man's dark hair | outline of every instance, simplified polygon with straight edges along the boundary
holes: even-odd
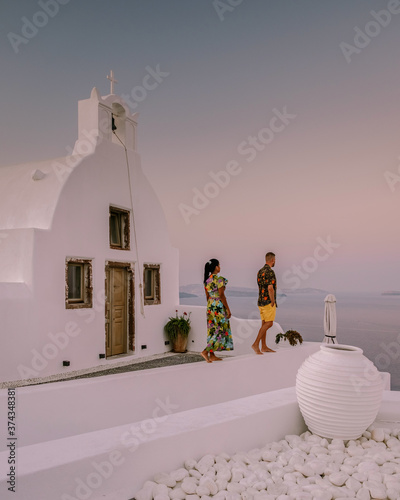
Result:
[[[267,254],[266,252],[265,259],[267,261],[268,261],[272,260],[275,256],[276,255],[272,252],[268,252]]]

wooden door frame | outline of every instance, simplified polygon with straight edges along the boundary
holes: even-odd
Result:
[[[109,284],[108,281],[108,271],[112,268],[125,268],[128,274],[127,291],[127,341],[127,352],[135,352],[135,312],[134,308],[135,300],[134,302],[135,290],[134,267],[134,263],[128,262],[106,261],[105,266],[105,352],[107,352],[107,327],[106,323],[107,317],[107,308]],[[117,356],[121,356],[124,354],[119,354]]]

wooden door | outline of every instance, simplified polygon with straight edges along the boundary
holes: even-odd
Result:
[[[128,323],[127,319],[128,313],[128,272],[126,268],[122,267],[110,267],[107,269],[106,312],[106,355],[111,356],[126,353],[127,349],[128,332],[127,327]]]

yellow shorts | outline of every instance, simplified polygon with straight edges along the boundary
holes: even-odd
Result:
[[[261,319],[266,322],[273,321],[274,321],[276,314],[276,304],[273,306],[270,304],[267,305],[263,306],[257,306],[259,307]]]

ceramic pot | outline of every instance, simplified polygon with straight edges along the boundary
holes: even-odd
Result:
[[[374,422],[380,407],[383,389],[383,381],[376,367],[363,355],[363,351],[359,348],[352,346],[337,344],[322,344],[319,351],[308,357],[299,368],[296,379],[296,393],[299,406],[306,424],[311,432],[325,438],[336,438],[345,440],[356,439]]]
[[[189,336],[178,333],[176,338],[173,342],[172,345],[172,351],[176,353],[183,353],[187,352],[187,347],[188,337]]]

